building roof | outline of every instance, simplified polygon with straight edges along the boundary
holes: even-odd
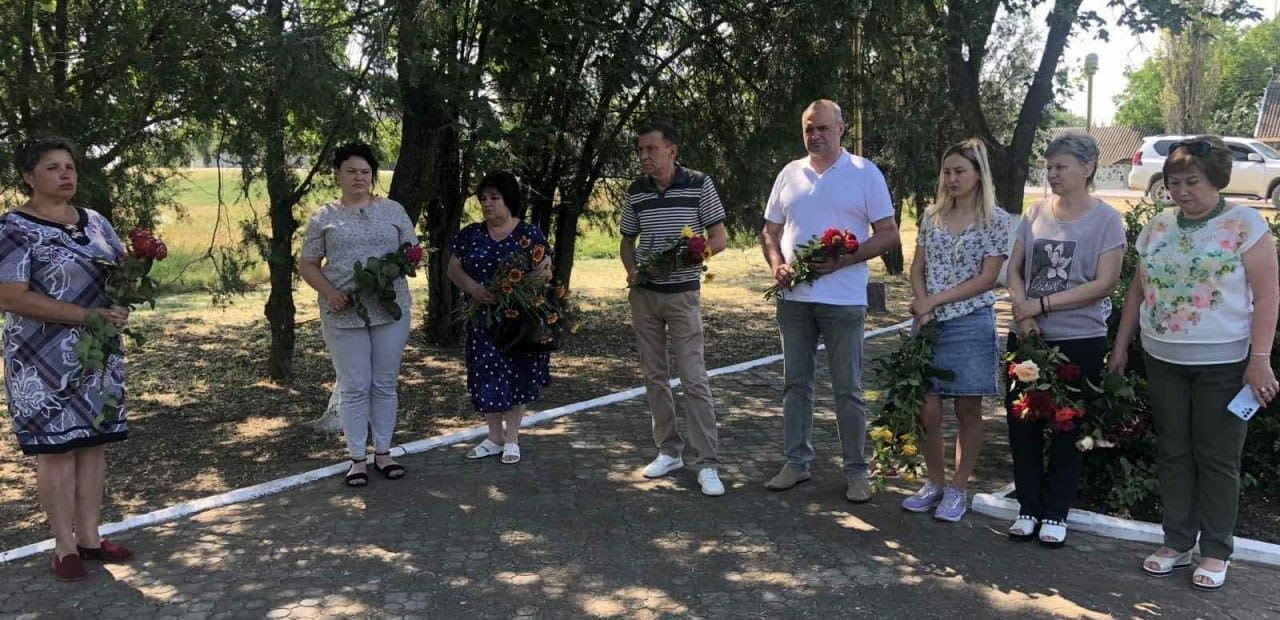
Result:
[[[1280,140],[1280,71],[1276,71],[1264,92],[1259,111],[1259,116],[1256,128],[1254,133],[1254,137],[1261,140],[1272,141]]]
[[[1143,133],[1132,126],[1095,126],[1089,134],[1093,136],[1099,147],[1099,161],[1101,165],[1112,165],[1130,162],[1133,155],[1142,145]],[[1051,137],[1055,138],[1066,133],[1086,133],[1085,127],[1059,127],[1050,129]]]

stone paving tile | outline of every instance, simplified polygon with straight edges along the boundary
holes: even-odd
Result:
[[[335,478],[283,494],[118,536],[136,549],[140,559],[125,566],[92,565],[90,579],[80,584],[57,584],[48,573],[48,556],[0,567],[0,617],[61,618],[800,618],[961,618],[1009,617],[1280,618],[1279,570],[1242,563],[1234,565],[1226,591],[1206,595],[1192,591],[1187,572],[1165,580],[1147,579],[1137,567],[1148,546],[1078,534],[1060,551],[1010,542],[998,533],[1003,524],[972,514],[959,524],[945,524],[898,509],[907,489],[893,487],[866,505],[845,502],[830,397],[821,387],[814,440],[819,454],[813,481],[779,494],[761,486],[781,463],[780,364],[712,379],[722,422],[724,498],[702,497],[691,470],[648,481],[637,473],[652,456],[648,415],[640,399],[581,414],[524,433],[520,465],[466,461],[462,445],[404,459],[410,477],[394,483],[375,476],[369,488],[351,492]],[[988,443],[976,488],[1001,486],[1008,462],[999,413],[988,411]]]

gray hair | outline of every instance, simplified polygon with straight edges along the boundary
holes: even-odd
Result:
[[[1058,155],[1070,155],[1079,161],[1082,166],[1086,166],[1092,163],[1096,165],[1087,180],[1088,185],[1092,185],[1097,171],[1097,165],[1100,153],[1098,146],[1094,138],[1086,133],[1070,132],[1061,135],[1051,141],[1047,147],[1044,155],[1045,159]]]

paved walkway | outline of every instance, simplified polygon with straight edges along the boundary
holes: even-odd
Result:
[[[1137,567],[1148,547],[1075,533],[1064,550],[1010,542],[997,532],[1005,524],[972,514],[954,526],[903,512],[897,507],[906,491],[894,488],[865,505],[844,501],[833,418],[824,412],[815,427],[819,457],[813,481],[784,493],[769,493],[761,485],[780,465],[780,364],[712,380],[722,417],[724,498],[703,498],[689,470],[652,482],[637,473],[652,455],[647,414],[640,399],[576,415],[524,435],[524,461],[516,466],[465,461],[463,445],[404,459],[410,478],[394,483],[376,477],[369,488],[349,492],[338,479],[122,536],[141,556],[135,563],[104,568],[93,565],[87,582],[61,585],[50,577],[46,555],[0,568],[0,616],[132,618],[309,618],[314,617],[547,618],[621,617],[632,618],[966,618],[1009,617],[1280,618],[1279,570],[1244,564],[1234,565],[1227,590],[1213,595],[1193,592],[1186,572],[1165,580],[1146,578]],[[976,487],[999,486],[1006,450],[992,441]],[[993,414],[987,423],[993,439],[1003,434],[1003,424]]]

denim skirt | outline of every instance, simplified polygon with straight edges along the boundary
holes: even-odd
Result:
[[[966,315],[938,323],[938,338],[934,348],[934,366],[952,371],[955,375],[952,380],[932,379],[930,391],[943,397],[972,396],[989,397],[998,395],[999,350],[998,337],[995,328],[994,307],[988,306],[976,310]]]

